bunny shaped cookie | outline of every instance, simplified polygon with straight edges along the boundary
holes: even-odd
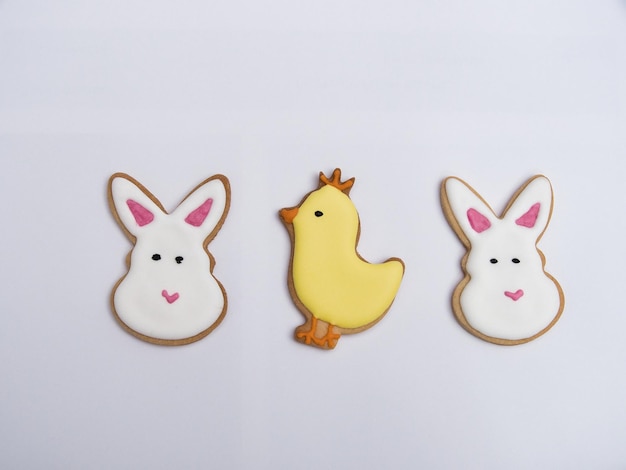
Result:
[[[228,179],[222,175],[212,176],[195,188],[170,215],[149,191],[133,178],[123,173],[116,173],[109,179],[109,201],[113,215],[134,246],[127,258],[128,273],[117,282],[112,293],[112,307],[116,318],[125,330],[144,341],[164,345],[179,345],[194,342],[208,335],[221,321],[225,315],[227,307],[226,293],[223,287],[213,275],[214,260],[207,247],[222,226],[230,207],[230,187]]]
[[[453,310],[460,324],[471,333],[484,340],[501,345],[513,345],[528,342],[543,334],[557,322],[564,308],[564,295],[556,279],[544,270],[545,256],[536,246],[547,226],[552,213],[553,197],[551,184],[545,176],[537,175],[527,181],[510,200],[501,217],[496,216],[487,203],[468,185],[456,177],[449,177],[442,182],[441,197],[443,210],[449,223],[468,251],[461,262],[465,276],[454,291],[452,299]]]

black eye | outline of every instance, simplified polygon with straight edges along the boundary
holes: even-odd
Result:
[[[319,217],[323,216],[323,212],[322,212],[318,210],[319,211],[315,211],[314,215],[317,217]]]
[[[494,264],[498,263],[498,260],[494,258],[492,258],[491,260],[490,258],[490,263]]]
[[[157,261],[161,259],[161,258],[160,254],[153,254],[152,256],[152,260],[153,260]]]
[[[520,260],[517,258],[513,258],[511,261],[516,264],[520,263]]]
[[[183,260],[183,257],[181,256],[177,256],[175,259],[175,260],[177,264],[181,264]]]

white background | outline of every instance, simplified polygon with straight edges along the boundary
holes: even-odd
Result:
[[[626,2],[622,0],[274,1],[0,0],[0,467],[34,469],[139,468],[289,469],[386,468],[411,469],[623,469],[626,465],[626,361],[624,160],[626,156]],[[136,340],[117,325],[108,306],[111,288],[125,271],[124,259],[131,246],[108,212],[106,181],[116,171],[128,172],[149,188],[170,211],[198,183],[216,172],[229,176],[233,190],[231,214],[210,248],[217,261],[215,273],[229,292],[229,311],[222,325],[201,342],[182,347],[159,347]],[[566,298],[565,314],[550,332],[525,346],[501,347],[476,339],[458,326],[450,309],[450,294],[461,277],[462,246],[440,213],[439,186],[444,176],[458,175],[474,186],[499,213],[520,184],[538,172],[550,177],[556,194],[552,221],[541,243],[549,270],[562,284]],[[406,275],[392,310],[378,326],[358,335],[342,337],[335,351],[322,351],[296,343],[291,336],[303,319],[289,297],[286,280],[290,244],[276,211],[296,203],[317,184],[317,174],[337,167],[357,179],[351,195],[361,217],[360,253],[373,263],[395,255],[406,261]]]

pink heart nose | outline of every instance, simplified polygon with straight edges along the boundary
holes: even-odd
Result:
[[[519,289],[515,292],[504,291],[504,295],[510,298],[514,301],[516,301],[524,295],[524,294],[523,290]]]
[[[161,294],[166,300],[169,304],[171,304],[176,301],[179,297],[179,295],[178,293],[174,293],[170,295],[168,293],[166,290],[163,290]]]

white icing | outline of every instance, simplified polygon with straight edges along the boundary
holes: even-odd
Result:
[[[211,272],[211,262],[205,247],[215,227],[224,218],[228,195],[226,187],[220,178],[209,180],[197,188],[170,214],[165,213],[135,184],[123,176],[118,176],[111,181],[111,194],[115,209],[124,227],[137,239],[132,251],[129,271],[116,288],[113,300],[115,312],[123,323],[140,334],[163,340],[179,340],[192,337],[208,329],[218,320],[225,308],[224,292]],[[198,227],[185,223],[184,218],[210,198],[214,199],[210,211],[203,223]],[[140,204],[154,215],[154,221],[139,227],[127,204],[129,198]],[[179,297],[170,304],[162,293],[164,289],[171,296],[177,293]],[[156,261],[151,258],[158,253],[162,258]],[[178,256],[184,258],[180,264],[175,261]]]
[[[548,224],[552,207],[552,188],[546,177],[540,176],[533,178],[518,196],[502,218],[498,218],[487,204],[461,180],[449,177],[445,183],[446,196],[455,219],[471,244],[465,268],[470,278],[460,295],[460,304],[463,315],[471,327],[483,334],[499,339],[518,340],[529,338],[539,333],[550,325],[562,310],[560,290],[557,283],[545,273],[536,243]],[[492,226],[478,234],[471,226],[466,213],[472,207],[489,220]],[[539,203],[540,207],[536,222],[531,228],[518,225],[514,222],[529,210],[534,203]],[[524,293],[515,301],[504,292],[515,293],[521,289]],[[492,264],[490,259],[496,259],[498,263]],[[511,262],[515,258],[521,262],[517,263]]]

